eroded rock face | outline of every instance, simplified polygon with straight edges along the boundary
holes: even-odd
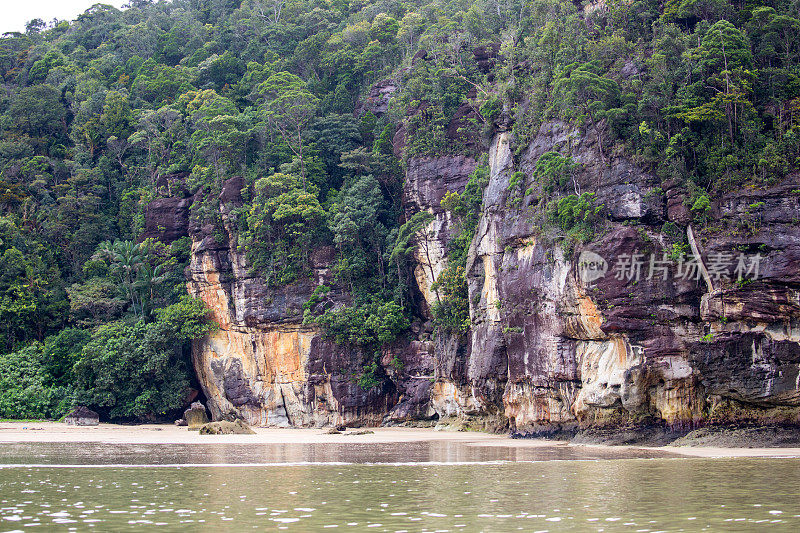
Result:
[[[800,421],[800,353],[798,291],[800,228],[796,223],[800,210],[797,175],[770,189],[731,194],[713,206],[716,227],[698,231],[701,255],[708,264],[714,254],[744,251],[763,255],[759,281],[744,283],[722,279],[706,283],[703,278],[681,279],[673,268],[650,276],[645,263],[638,282],[610,269],[603,278],[587,283],[579,273],[581,252],[592,252],[612,262],[635,254],[662,259],[671,248],[661,229],[668,220],[684,232],[692,217],[682,203],[685,192],[674,184],[659,185],[656,179],[619,154],[604,154],[602,124],[582,133],[560,122],[544,124],[515,169],[508,147],[508,132],[496,135],[489,154],[491,180],[484,193],[483,214],[471,248],[467,268],[472,324],[469,339],[440,341],[436,351],[437,381],[433,388],[432,405],[440,416],[504,418],[512,429],[524,432],[556,427],[660,420],[672,425],[686,426],[718,420]],[[571,156],[582,167],[568,187],[576,193],[593,192],[610,220],[602,233],[585,245],[565,248],[543,228],[546,222],[536,216],[536,204],[547,195],[532,174],[539,157],[550,150]],[[508,188],[512,169],[525,173],[524,197]]]
[[[379,117],[385,115],[388,111],[390,101],[399,88],[398,83],[394,80],[389,79],[380,82],[371,87],[365,98],[357,103],[355,112],[356,116],[360,116],[365,113],[370,112]]]
[[[431,289],[433,283],[439,276],[446,266],[447,245],[454,235],[455,228],[450,216],[441,206],[441,201],[447,193],[463,191],[477,165],[476,159],[466,156],[456,155],[449,156],[413,158],[409,160],[404,189],[404,203],[409,217],[417,212],[425,210],[433,214],[434,218],[419,235],[419,245],[415,251],[416,266],[414,271],[418,286],[428,306],[434,305],[437,297]]]
[[[462,192],[478,162],[467,154],[408,159],[403,203],[408,216],[425,209],[433,215],[416,251],[416,280],[421,298],[420,319],[412,334],[384,351],[381,363],[390,378],[381,389],[362,390],[356,383],[365,356],[357,350],[336,345],[302,323],[302,307],[318,284],[333,286],[328,305],[347,305],[349,296],[331,280],[332,249],[316,250],[311,278],[282,288],[269,287],[250,270],[236,240],[235,207],[241,203],[242,179],[228,181],[220,196],[224,232],[186,222],[193,249],[187,275],[189,291],[208,303],[220,330],[194,344],[193,359],[213,420],[242,418],[251,425],[298,426],[376,425],[432,417],[459,417],[488,428],[509,428],[526,433],[563,427],[655,421],[686,427],[711,421],[799,421],[800,407],[800,209],[799,174],[769,188],[733,192],[711,206],[711,227],[695,227],[696,242],[707,264],[715,254],[744,253],[761,257],[758,280],[681,278],[673,267],[650,276],[645,262],[637,281],[613,269],[621,257],[663,258],[673,248],[665,223],[682,241],[693,218],[684,201],[687,193],[678,182],[662,182],[619,153],[607,153],[603,123],[581,132],[562,122],[544,123],[520,158],[513,159],[511,132],[497,132],[489,148],[490,181],[484,192],[484,206],[466,266],[472,328],[464,335],[433,334],[429,313],[438,296],[431,286],[446,267],[446,249],[458,228],[440,203],[447,192]],[[534,171],[539,157],[551,150],[572,158],[581,168],[564,188],[570,193],[592,192],[609,222],[586,244],[567,246],[552,223],[542,218],[540,201],[551,199]],[[589,281],[581,273],[582,253],[608,260],[607,273]],[[147,226],[166,241],[182,236],[179,222],[167,227],[155,221]],[[148,212],[159,220],[167,208],[189,213],[184,199],[154,205]],[[517,191],[508,187],[516,170],[526,177]],[[404,149],[401,129],[394,147]]]
[[[267,287],[262,278],[250,270],[245,256],[237,247],[234,208],[241,203],[242,179],[233,179],[226,183],[220,199],[224,236],[208,228],[190,226],[192,253],[187,273],[189,292],[206,303],[219,327],[218,331],[194,343],[192,354],[195,370],[206,397],[212,420],[233,420],[239,418],[254,426],[378,425],[385,420],[400,420],[419,417],[427,411],[427,388],[414,376],[430,374],[425,362],[431,360],[427,348],[403,344],[386,356],[388,366],[395,360],[402,361],[407,370],[382,388],[361,389],[356,381],[363,369],[364,355],[359,350],[339,346],[323,338],[315,328],[302,325],[302,307],[319,283],[334,287],[329,296],[329,305],[341,305],[347,302],[347,294],[337,288],[328,270],[333,258],[332,249],[319,249],[312,256],[313,278],[278,288]]]
[[[220,421],[208,423],[199,428],[199,435],[228,435],[233,434],[246,435],[255,434],[255,432],[245,423],[240,419],[236,419],[235,421]]]
[[[141,239],[152,238],[159,239],[167,245],[178,239],[188,236],[189,218],[189,210],[192,204],[192,198],[172,197],[155,199],[147,206],[145,216],[145,228]]]
[[[205,407],[201,402],[195,402],[191,404],[190,408],[185,410],[183,416],[183,420],[190,430],[196,430],[209,422],[209,421]]]

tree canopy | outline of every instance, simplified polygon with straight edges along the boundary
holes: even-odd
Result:
[[[331,270],[338,290],[348,292],[347,306],[332,307],[319,286],[304,317],[337,342],[354,345],[365,354],[363,386],[373,386],[383,378],[377,361],[381,351],[409,332],[411,321],[432,319],[443,332],[461,335],[470,328],[465,269],[489,172],[484,158],[494,133],[509,131],[514,155],[508,209],[534,209],[531,218],[572,240],[591,240],[604,212],[590,191],[580,191],[574,176],[581,168],[560,146],[542,154],[530,169],[516,168],[543,124],[559,120],[589,135],[606,163],[622,154],[664,183],[680,183],[688,192],[687,206],[699,222],[706,221],[712,200],[732,191],[769,186],[800,169],[800,24],[797,0],[688,0],[608,2],[590,6],[553,0],[495,0],[345,2],[336,0],[132,1],[122,10],[98,3],[73,21],[30,21],[25,32],[0,36],[0,416],[58,416],[78,398],[117,418],[152,418],[178,406],[189,383],[188,342],[208,331],[195,303],[187,303],[184,271],[191,257],[188,236],[167,243],[144,238],[148,205],[166,198],[191,199],[190,223],[220,242],[229,236],[244,255],[252,275],[261,276],[270,289],[313,279],[315,250],[332,250]],[[414,255],[424,253],[433,213],[403,203],[403,175],[411,160],[450,154],[471,157],[479,164],[464,190],[450,191],[439,206],[453,224],[446,267],[435,279],[436,309],[426,310],[414,288]],[[223,188],[236,177],[242,202],[231,207]],[[529,207],[534,190],[523,187],[530,176],[545,193],[542,203]],[[175,317],[185,317],[189,328],[177,326]]]

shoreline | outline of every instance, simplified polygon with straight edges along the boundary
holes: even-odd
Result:
[[[615,445],[539,438],[523,439],[502,435],[471,431],[436,430],[431,428],[383,427],[368,429],[371,433],[357,434],[353,431],[337,434],[327,434],[327,428],[268,428],[254,427],[255,435],[201,435],[197,432],[169,424],[122,425],[103,423],[97,426],[82,427],[56,422],[10,422],[0,422],[0,444],[75,444],[90,443],[100,445],[206,445],[210,444],[273,445],[297,444],[302,445],[339,445],[353,443],[365,444],[450,443],[469,447],[488,448],[502,447],[515,449],[562,448],[592,452],[600,451],[615,455],[627,452],[645,451],[661,454],[665,457],[702,458],[800,458],[800,446],[782,447],[742,447],[695,445],[652,446],[632,444],[619,444]]]

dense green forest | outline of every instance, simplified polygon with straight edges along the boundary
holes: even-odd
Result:
[[[353,293],[353,306],[316,315],[309,304],[305,320],[319,324],[334,340],[376,350],[406,332],[413,314],[409,257],[427,214],[405,219],[400,202],[405,165],[409,157],[450,153],[482,154],[496,128],[509,128],[519,155],[544,121],[558,118],[584,128],[594,126],[612,145],[663,180],[681,180],[691,193],[691,209],[701,221],[715,196],[737,188],[766,186],[800,165],[800,0],[611,0],[598,4],[550,0],[354,1],[342,0],[132,0],[125,10],[97,4],[73,21],[30,21],[25,33],[4,34],[0,46],[0,417],[59,417],[77,402],[117,419],[154,419],[181,407],[192,384],[188,342],[213,329],[202,304],[186,295],[184,273],[191,247],[186,237],[168,245],[142,237],[146,204],[173,193],[174,176],[195,197],[191,217],[220,229],[218,197],[224,180],[243,175],[247,184],[239,218],[239,241],[255,270],[273,287],[308,276],[310,250],[321,243],[336,246],[336,281]],[[449,195],[442,204],[461,222],[447,269],[435,285],[441,302],[433,311],[438,327],[460,333],[469,327],[464,267],[488,174],[480,165],[464,193]],[[601,213],[588,193],[572,194],[568,182],[573,162],[552,152],[541,158],[535,172],[553,194],[548,221],[586,240]],[[370,86],[390,77],[401,86],[386,114],[354,113]],[[472,109],[454,141],[446,130],[457,110],[466,104]],[[477,47],[498,51],[488,68],[474,60]],[[366,388],[379,379],[372,360],[361,379]],[[405,130],[405,150],[396,154],[392,141],[398,128]]]

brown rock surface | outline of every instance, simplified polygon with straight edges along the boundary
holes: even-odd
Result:
[[[378,117],[385,115],[388,111],[390,101],[399,88],[398,83],[394,80],[389,79],[379,82],[371,87],[365,98],[357,103],[355,112],[356,116],[360,116],[367,112],[371,112]]]
[[[64,417],[64,422],[69,425],[82,426],[97,426],[99,423],[99,414],[83,406],[78,406]]]
[[[436,298],[430,287],[446,266],[446,251],[456,227],[439,203],[447,192],[462,191],[477,163],[475,157],[460,154],[408,159],[402,200],[407,216],[425,209],[434,215],[417,250],[415,276],[422,303],[413,334],[384,350],[381,362],[389,377],[383,388],[364,391],[354,382],[364,355],[357,350],[335,345],[302,322],[302,307],[318,284],[332,285],[328,305],[345,305],[349,295],[334,283],[330,270],[333,250],[321,249],[314,255],[312,277],[285,287],[269,287],[252,272],[237,244],[235,207],[241,203],[242,178],[227,181],[221,195],[222,233],[183,220],[185,199],[165,199],[148,210],[152,235],[167,241],[182,235],[181,223],[192,240],[192,258],[187,273],[189,291],[208,303],[221,329],[194,345],[193,359],[213,420],[244,418],[251,425],[291,426],[364,425],[404,422],[432,416],[456,417],[474,427],[509,427],[523,433],[548,429],[650,422],[686,427],[713,421],[735,422],[743,420],[790,422],[800,421],[800,269],[800,175],[769,187],[730,192],[712,204],[710,224],[693,228],[705,263],[720,252],[762,257],[757,281],[681,279],[674,269],[648,280],[646,264],[638,282],[619,275],[612,269],[619,258],[639,253],[660,258],[685,237],[692,214],[685,204],[686,190],[673,180],[665,183],[610,146],[602,123],[580,130],[555,120],[542,125],[525,150],[513,157],[511,132],[497,132],[489,150],[490,181],[484,192],[484,208],[466,264],[472,327],[465,336],[431,335],[429,311]],[[593,192],[608,221],[589,243],[565,246],[564,234],[537,215],[539,200],[553,200],[533,175],[539,157],[550,150],[572,157],[580,168],[563,193]],[[589,283],[580,277],[578,259],[586,251],[606,258],[610,269],[602,278]],[[509,181],[515,171],[524,173],[523,197],[512,202]],[[173,208],[179,221],[169,226],[157,221]],[[401,154],[406,140],[402,127],[395,137],[395,149]],[[376,87],[375,104],[388,93],[388,86]],[[478,59],[495,61],[488,51]]]
[[[347,301],[347,295],[335,287],[329,269],[332,253],[322,248],[313,255],[313,278],[278,288],[267,287],[262,279],[252,272],[244,254],[237,247],[234,207],[241,202],[240,191],[244,183],[239,179],[226,182],[221,195],[221,217],[224,223],[224,242],[218,242],[207,227],[189,227],[193,243],[191,262],[187,271],[189,291],[207,304],[220,327],[217,331],[193,345],[193,363],[214,421],[241,418],[255,426],[379,425],[403,395],[407,411],[415,414],[422,410],[407,403],[414,395],[405,391],[407,380],[400,384],[388,383],[385,387],[362,390],[353,377],[361,374],[363,354],[358,350],[338,346],[323,338],[315,328],[302,325],[302,305],[308,300],[317,284],[324,283],[335,288],[328,296],[333,306]]]
[[[197,430],[201,427],[209,422],[208,415],[207,417],[206,409],[201,402],[193,402],[189,409],[185,410],[183,416],[184,425],[188,426],[188,430]]]
[[[601,133],[594,127],[582,133],[558,122],[543,125],[519,163],[528,180],[522,189],[531,191],[518,206],[508,205],[510,172],[514,167],[503,133],[497,135],[490,151],[491,180],[484,193],[484,210],[467,265],[472,323],[469,342],[440,342],[435,353],[437,374],[431,402],[440,416],[507,418],[511,427],[522,432],[575,425],[599,425],[655,420],[682,427],[718,420],[798,421],[800,410],[800,339],[795,328],[800,312],[797,302],[800,227],[796,223],[800,210],[797,175],[770,189],[731,193],[712,206],[717,225],[701,232],[701,251],[707,263],[711,254],[743,250],[764,255],[760,281],[742,284],[722,280],[711,293],[702,281],[677,278],[674,271],[647,280],[647,264],[638,282],[611,273],[592,285],[579,278],[576,261],[581,251],[595,252],[612,262],[635,252],[661,257],[670,247],[660,229],[666,218],[685,226],[689,211],[682,211],[682,192],[672,184],[662,196],[654,178],[620,155],[600,154]],[[594,193],[611,221],[594,241],[567,253],[527,214],[538,200],[540,185],[531,177],[537,158],[551,149],[569,155],[582,166],[573,184],[577,190]]]
[[[252,435],[257,434],[249,426],[240,419],[236,419],[234,422],[226,421],[211,422],[204,425],[200,428],[199,433],[201,435],[229,435],[233,434],[238,435]]]

